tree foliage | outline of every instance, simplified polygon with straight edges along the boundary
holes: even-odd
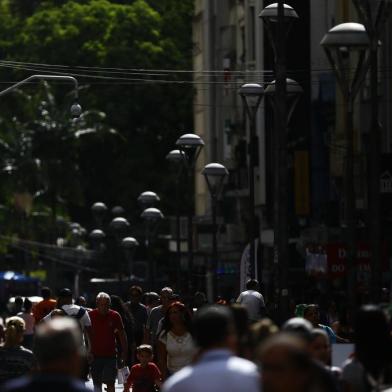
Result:
[[[15,81],[34,73],[53,72],[75,73],[80,83],[90,86],[80,94],[83,108],[107,114],[106,122],[120,133],[124,139],[108,137],[97,138],[91,137],[87,143],[77,143],[78,153],[58,151],[62,144],[55,141],[59,136],[50,130],[49,152],[58,156],[61,163],[55,175],[65,181],[64,188],[76,187],[67,178],[68,162],[72,161],[78,168],[80,179],[79,186],[80,198],[67,198],[68,206],[75,219],[82,219],[91,203],[99,199],[111,204],[120,204],[130,210],[136,211],[135,199],[140,192],[150,188],[161,194],[164,208],[169,213],[174,210],[174,202],[170,196],[174,185],[164,158],[182,131],[192,128],[192,102],[193,92],[190,84],[161,83],[162,79],[179,80],[192,77],[185,74],[176,74],[161,72],[159,76],[149,76],[122,71],[114,74],[114,68],[129,69],[190,69],[192,49],[191,29],[193,6],[193,0],[139,0],[119,1],[97,0],[72,1],[48,0],[43,1],[1,0],[0,5],[0,48],[1,60],[40,64],[62,64],[70,68],[47,68],[36,65],[24,65],[18,68],[0,63],[0,81]],[[31,130],[33,140],[42,140],[42,130],[50,124],[42,119],[42,108],[36,99],[27,100],[14,96],[0,99],[1,118],[0,133],[5,137],[11,130],[9,126],[15,116],[20,123],[36,124]],[[53,94],[59,111],[64,107],[64,96],[70,87],[58,84]],[[72,132],[72,126],[63,122],[62,132]],[[31,95],[37,90],[34,86],[26,88]],[[112,68],[111,74],[101,68]],[[52,112],[51,117],[60,115]],[[21,134],[26,131],[19,127]]]

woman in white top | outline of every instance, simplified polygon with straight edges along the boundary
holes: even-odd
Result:
[[[17,316],[23,319],[25,323],[25,329],[24,333],[23,346],[31,350],[32,349],[34,333],[35,323],[35,319],[32,313],[32,302],[26,297],[24,301],[24,305],[23,312],[18,313]]]
[[[190,332],[191,319],[190,314],[182,302],[174,302],[169,307],[163,320],[161,333],[160,333],[157,345],[158,363],[164,379],[187,365],[191,363],[196,353],[196,348],[193,342]]]

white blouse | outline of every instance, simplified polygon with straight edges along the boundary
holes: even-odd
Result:
[[[159,341],[165,345],[167,353],[167,367],[170,373],[173,373],[190,364],[193,358],[196,353],[196,348],[190,333],[188,332],[180,336],[176,335],[170,331],[166,334],[163,332],[160,334]]]

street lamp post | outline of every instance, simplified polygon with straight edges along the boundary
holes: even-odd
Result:
[[[218,294],[218,281],[217,277],[218,257],[217,232],[217,201],[222,191],[225,178],[228,176],[228,171],[225,166],[218,163],[211,163],[206,165],[202,171],[207,183],[211,199],[212,221],[212,259],[208,265],[207,282],[207,292],[209,301],[212,303]]]
[[[130,280],[132,280],[133,266],[133,259],[134,253],[136,249],[139,245],[138,241],[133,237],[124,237],[121,242],[121,245],[124,251],[126,260],[128,265],[127,272],[128,275]]]
[[[367,51],[370,43],[368,35],[363,25],[356,23],[344,23],[332,28],[322,39],[321,44],[335,73],[345,101],[347,111],[345,128],[346,144],[346,150],[344,180],[345,185],[344,200],[344,218],[346,230],[348,281],[347,290],[349,300],[353,313],[355,309],[356,299],[355,293],[356,279],[355,257],[356,259],[356,229],[355,206],[354,173],[354,127],[353,118],[354,102],[366,74],[368,61],[367,56]],[[354,69],[354,73],[350,73],[351,63],[350,62],[356,60],[356,65]]]
[[[91,210],[93,216],[99,229],[103,229],[103,221],[108,209],[105,203],[101,202],[97,202],[92,205]]]
[[[288,184],[287,123],[288,119],[287,100],[287,79],[286,50],[285,45],[288,33],[294,21],[299,17],[293,8],[283,2],[283,0],[279,1],[266,7],[259,15],[263,20],[270,38],[271,44],[273,48],[275,57],[275,110],[274,159],[275,172],[274,181],[274,227],[275,261],[279,269],[279,305],[280,315],[282,319],[288,318],[289,313],[288,273],[289,271],[288,232],[288,197],[289,193]]]
[[[244,107],[249,120],[249,137],[248,152],[249,156],[248,167],[249,206],[249,244],[250,248],[249,252],[250,268],[250,275],[253,280],[255,277],[255,239],[256,231],[258,234],[258,228],[256,229],[255,204],[254,177],[254,171],[257,145],[256,128],[256,115],[264,94],[264,89],[261,85],[254,83],[249,83],[241,86],[239,93],[243,102]]]
[[[369,236],[371,245],[372,271],[372,291],[373,301],[378,302],[382,285],[381,265],[382,261],[381,248],[381,240],[382,236],[381,232],[380,211],[380,173],[381,139],[382,126],[379,121],[378,77],[378,58],[379,40],[383,31],[392,8],[390,0],[381,0],[377,2],[366,0],[352,0],[355,6],[362,22],[364,24],[370,40],[370,90],[371,112],[371,127],[369,133],[368,168],[368,190],[369,200],[368,217]]]
[[[71,82],[74,86],[74,102],[70,109],[70,113],[73,118],[78,118],[82,112],[82,108],[78,102],[79,98],[79,93],[78,88],[79,88],[77,79],[71,76],[61,75],[42,75],[36,74],[38,75],[32,75],[25,79],[16,83],[13,85],[1,91],[0,92],[0,97],[5,95],[13,91],[21,86],[29,83],[35,80],[40,80],[63,81]]]
[[[178,285],[180,281],[180,274],[181,252],[181,244],[180,221],[180,204],[179,200],[180,180],[181,174],[183,170],[183,163],[184,155],[183,151],[176,149],[177,150],[172,150],[167,154],[166,159],[174,165],[176,169],[175,184],[175,205],[176,227],[176,247],[177,257],[176,276]]]
[[[159,222],[165,217],[160,210],[156,208],[151,207],[147,208],[142,212],[141,217],[145,222],[145,245],[147,254],[148,262],[149,288],[152,292],[154,285],[154,268],[153,261],[151,253],[150,245],[156,230]]]
[[[184,152],[184,157],[183,162],[186,169],[188,186],[188,210],[187,212],[188,228],[188,289],[191,294],[193,287],[193,213],[194,203],[193,190],[193,186],[192,182],[194,170],[197,159],[200,154],[201,150],[204,146],[204,142],[197,134],[183,134],[176,142],[176,144],[180,150]]]
[[[115,248],[116,250],[116,254],[117,268],[120,285],[120,290],[122,293],[122,280],[123,270],[122,255],[120,251],[122,244],[122,240],[126,235],[128,231],[130,226],[129,222],[126,218],[122,217],[116,217],[110,222],[109,226],[114,236],[116,244]]]

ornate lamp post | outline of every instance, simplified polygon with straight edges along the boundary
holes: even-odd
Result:
[[[255,278],[255,240],[256,232],[258,233],[258,227],[256,231],[255,201],[254,182],[254,171],[257,145],[256,128],[256,115],[264,94],[264,89],[261,85],[254,83],[249,83],[241,86],[239,93],[243,102],[244,108],[249,120],[249,131],[250,129],[248,148],[249,157],[248,170],[249,196],[249,236],[250,252],[249,254],[251,270],[250,269],[251,278]]]
[[[189,202],[187,214],[188,216],[188,288],[191,293],[193,286],[192,272],[193,268],[193,213],[194,203],[193,190],[193,186],[192,182],[195,165],[198,157],[204,145],[204,141],[196,134],[183,134],[176,142],[176,144],[180,150],[184,153],[183,163],[186,170],[188,182],[188,196]]]
[[[147,254],[148,259],[149,277],[149,287],[152,292],[154,285],[154,268],[153,261],[151,256],[151,252],[150,245],[152,240],[154,236],[159,222],[165,217],[160,210],[156,208],[151,207],[146,209],[142,212],[141,217],[145,222],[145,243]]]
[[[282,319],[286,319],[289,314],[289,302],[288,279],[289,265],[288,260],[289,256],[288,247],[288,196],[289,192],[288,187],[288,167],[287,136],[288,109],[287,106],[287,77],[286,50],[285,46],[288,33],[294,22],[299,17],[294,9],[280,0],[279,1],[266,7],[259,15],[263,20],[273,48],[275,57],[275,75],[276,79],[274,97],[275,106],[274,161],[275,172],[274,181],[274,229],[275,261],[279,269],[279,305],[280,315]]]
[[[369,133],[368,166],[368,197],[369,201],[368,216],[369,237],[371,245],[372,271],[372,294],[374,302],[378,302],[380,298],[380,290],[382,287],[382,269],[381,265],[382,261],[381,248],[382,235],[381,230],[380,193],[380,188],[379,184],[381,172],[380,167],[382,126],[379,121],[378,74],[378,60],[379,40],[392,10],[392,2],[389,0],[352,0],[357,10],[362,23],[364,24],[370,40],[370,90],[371,112],[371,124]]]
[[[345,128],[346,144],[345,169],[344,176],[344,217],[346,232],[348,278],[347,293],[353,312],[355,308],[356,300],[355,292],[356,280],[355,258],[356,256],[356,229],[355,206],[354,175],[354,127],[353,118],[354,102],[366,74],[367,70],[367,55],[370,42],[365,28],[362,24],[354,23],[344,23],[332,28],[324,37],[321,42],[330,63],[334,71],[345,101],[347,111]],[[354,63],[354,73],[351,72],[351,68]]]
[[[217,201],[222,191],[225,178],[228,176],[228,172],[225,166],[218,163],[210,163],[203,168],[202,173],[206,180],[210,195],[211,200],[212,218],[212,224],[213,228],[212,235],[212,259],[208,266],[207,285],[209,301],[212,302],[216,297],[218,293],[217,268],[218,264],[217,228]]]
[[[130,280],[132,280],[133,266],[133,259],[134,253],[136,249],[139,245],[139,242],[133,237],[126,237],[122,239],[121,244],[122,248],[123,248],[128,265],[128,270],[127,272]]]

